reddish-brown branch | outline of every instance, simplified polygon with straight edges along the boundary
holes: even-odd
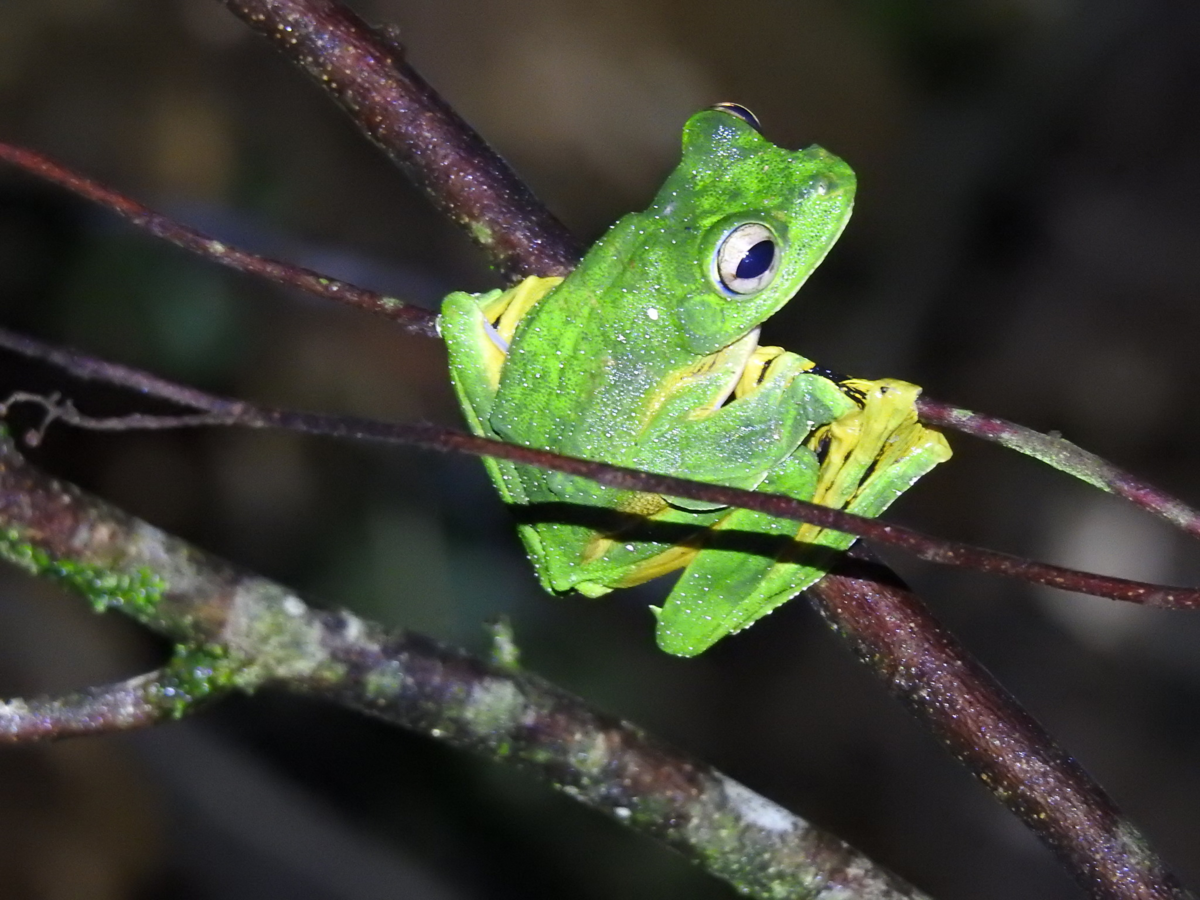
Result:
[[[345,6],[328,0],[226,0],[226,6],[254,29],[272,41],[289,60],[311,76],[373,142],[387,153],[449,218],[464,227],[506,277],[515,280],[526,275],[564,275],[574,267],[580,249],[561,223],[539,202],[510,168],[403,59],[403,50],[394,39],[374,31]]]
[[[1062,438],[1050,436],[1001,418],[960,408],[926,397],[918,399],[918,410],[922,422],[967,434],[998,444],[1030,456],[1108,492],[1115,494],[1169,522],[1195,537],[1200,537],[1200,512],[1122,469]]]
[[[18,392],[0,404],[0,415],[17,404],[34,404],[47,411],[42,429],[57,421],[93,430],[122,431],[234,425],[255,428],[278,428],[316,435],[404,444],[432,450],[498,458],[579,476],[613,488],[687,498],[718,506],[743,508],[851,534],[903,550],[922,560],[1116,600],[1179,610],[1200,608],[1200,591],[1094,574],[927,535],[912,529],[787,496],[728,487],[598,462],[508,443],[423,423],[389,423],[343,415],[328,415],[260,406],[179,386],[162,396],[171,400],[186,396],[188,405],[206,411],[198,414],[170,415],[140,413],[98,418],[81,413],[73,404],[37,394]],[[128,367],[119,367],[120,383],[157,397],[153,389],[170,383]],[[775,542],[764,546],[752,532],[725,531],[713,537],[758,553],[781,549]],[[75,356],[85,372],[99,367],[99,363],[71,351],[47,351],[37,358]],[[0,328],[0,345],[14,344]],[[24,348],[37,348],[37,342],[24,337]],[[690,530],[680,530],[680,540],[690,536]],[[40,440],[41,430],[30,435],[34,441]]]
[[[857,654],[968,769],[1058,855],[1091,897],[1113,900],[1180,900],[1191,897],[1097,783],[1046,732],[937,621],[904,586],[863,547],[852,548],[837,577],[824,579],[819,590],[809,592],[820,611]]]
[[[183,225],[36,152],[0,142],[0,159],[41,178],[56,184],[117,214],[154,235],[224,266],[391,318],[411,332],[435,337],[434,312],[407,305],[395,299],[313,271],[236,248],[190,227]]]

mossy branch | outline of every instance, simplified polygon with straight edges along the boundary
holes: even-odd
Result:
[[[116,608],[182,646],[165,669],[120,684],[65,696],[0,704],[0,741],[14,742],[136,728],[192,712],[201,702],[233,691],[252,692],[268,685],[329,700],[532,773],[582,803],[666,843],[750,897],[840,898],[848,895],[894,900],[924,896],[849,847],[705,764],[683,754],[632,725],[594,711],[581,700],[510,664],[493,665],[410,632],[390,632],[347,613],[315,611],[286,587],[229,564],[30,466],[7,437],[0,439],[0,557],[85,595],[96,608]]]

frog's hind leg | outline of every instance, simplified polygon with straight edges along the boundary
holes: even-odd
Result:
[[[741,630],[824,577],[840,552],[854,543],[854,536],[745,510],[735,510],[712,529],[713,537],[684,573],[659,616],[657,638],[661,649],[679,655],[696,655],[725,635]],[[917,421],[915,401],[920,389],[901,381],[849,381],[843,386],[862,406],[817,430],[794,456],[771,472],[758,490],[791,496],[870,517],[879,515],[920,477],[951,454],[942,434],[924,427]],[[787,544],[756,552],[754,547],[730,547],[728,539],[747,532],[790,539]],[[816,451],[822,451],[818,467]]]
[[[739,508],[730,512],[711,528],[703,548],[687,566],[658,615],[656,641],[663,651],[680,656],[696,656],[725,635],[738,631],[788,598],[784,597],[763,610],[760,598],[765,588],[777,594],[781,568],[786,568],[789,582],[804,581],[790,596],[819,579],[825,571],[816,558],[798,580],[795,563],[781,563],[779,557],[792,548],[797,522]],[[798,497],[811,497],[816,485],[819,467],[814,453],[803,447],[770,472],[758,490]]]
[[[508,302],[505,293],[497,290],[479,296],[456,291],[444,298],[439,319],[439,330],[446,344],[450,360],[451,381],[470,429],[475,434],[488,437],[496,436],[489,426],[490,411],[498,389],[501,371],[507,354],[507,344],[499,336],[492,322],[502,313]],[[523,488],[512,464],[489,457],[483,457],[482,461],[506,503],[512,504],[525,502]]]
[[[468,421],[474,433],[496,436],[488,424],[509,348],[519,324],[533,307],[563,280],[559,277],[540,278],[531,276],[507,291],[494,290],[483,294],[453,293],[444,298],[438,322],[439,331],[448,348],[452,382]]]
[[[443,301],[439,321],[439,330],[446,344],[450,360],[451,379],[465,417],[473,433],[492,438],[499,437],[491,425],[492,411],[512,342],[519,325],[540,300],[563,280],[559,277],[529,277],[507,291],[497,290],[477,295],[460,292],[451,293]],[[525,508],[532,502],[518,466],[508,461],[484,456],[482,461],[505,503],[514,508]],[[559,590],[545,561],[550,553],[537,529],[526,523],[519,523],[518,528],[540,581],[549,592]]]
[[[474,433],[491,436],[486,425],[499,385],[501,372],[507,355],[508,344],[501,340],[487,313],[488,306],[503,298],[503,291],[494,291],[480,296],[459,292],[452,293],[443,300],[438,326],[449,355],[451,380],[468,424]]]

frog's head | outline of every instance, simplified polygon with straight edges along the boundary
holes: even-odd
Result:
[[[784,305],[797,291],[840,235],[851,213],[856,176],[844,162],[817,146],[794,152],[773,145],[759,133],[757,120],[745,108],[725,104],[693,115],[684,128],[682,160],[648,211],[672,237],[672,253],[658,258],[663,283],[679,286],[678,324],[682,341],[692,352],[709,354],[744,336]]]

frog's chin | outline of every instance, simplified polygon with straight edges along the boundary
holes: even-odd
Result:
[[[741,338],[718,351],[714,356],[718,356],[734,354],[741,357],[738,366],[721,393],[715,397],[710,409],[716,410],[726,403],[740,381],[757,347],[761,326],[757,326]]]

